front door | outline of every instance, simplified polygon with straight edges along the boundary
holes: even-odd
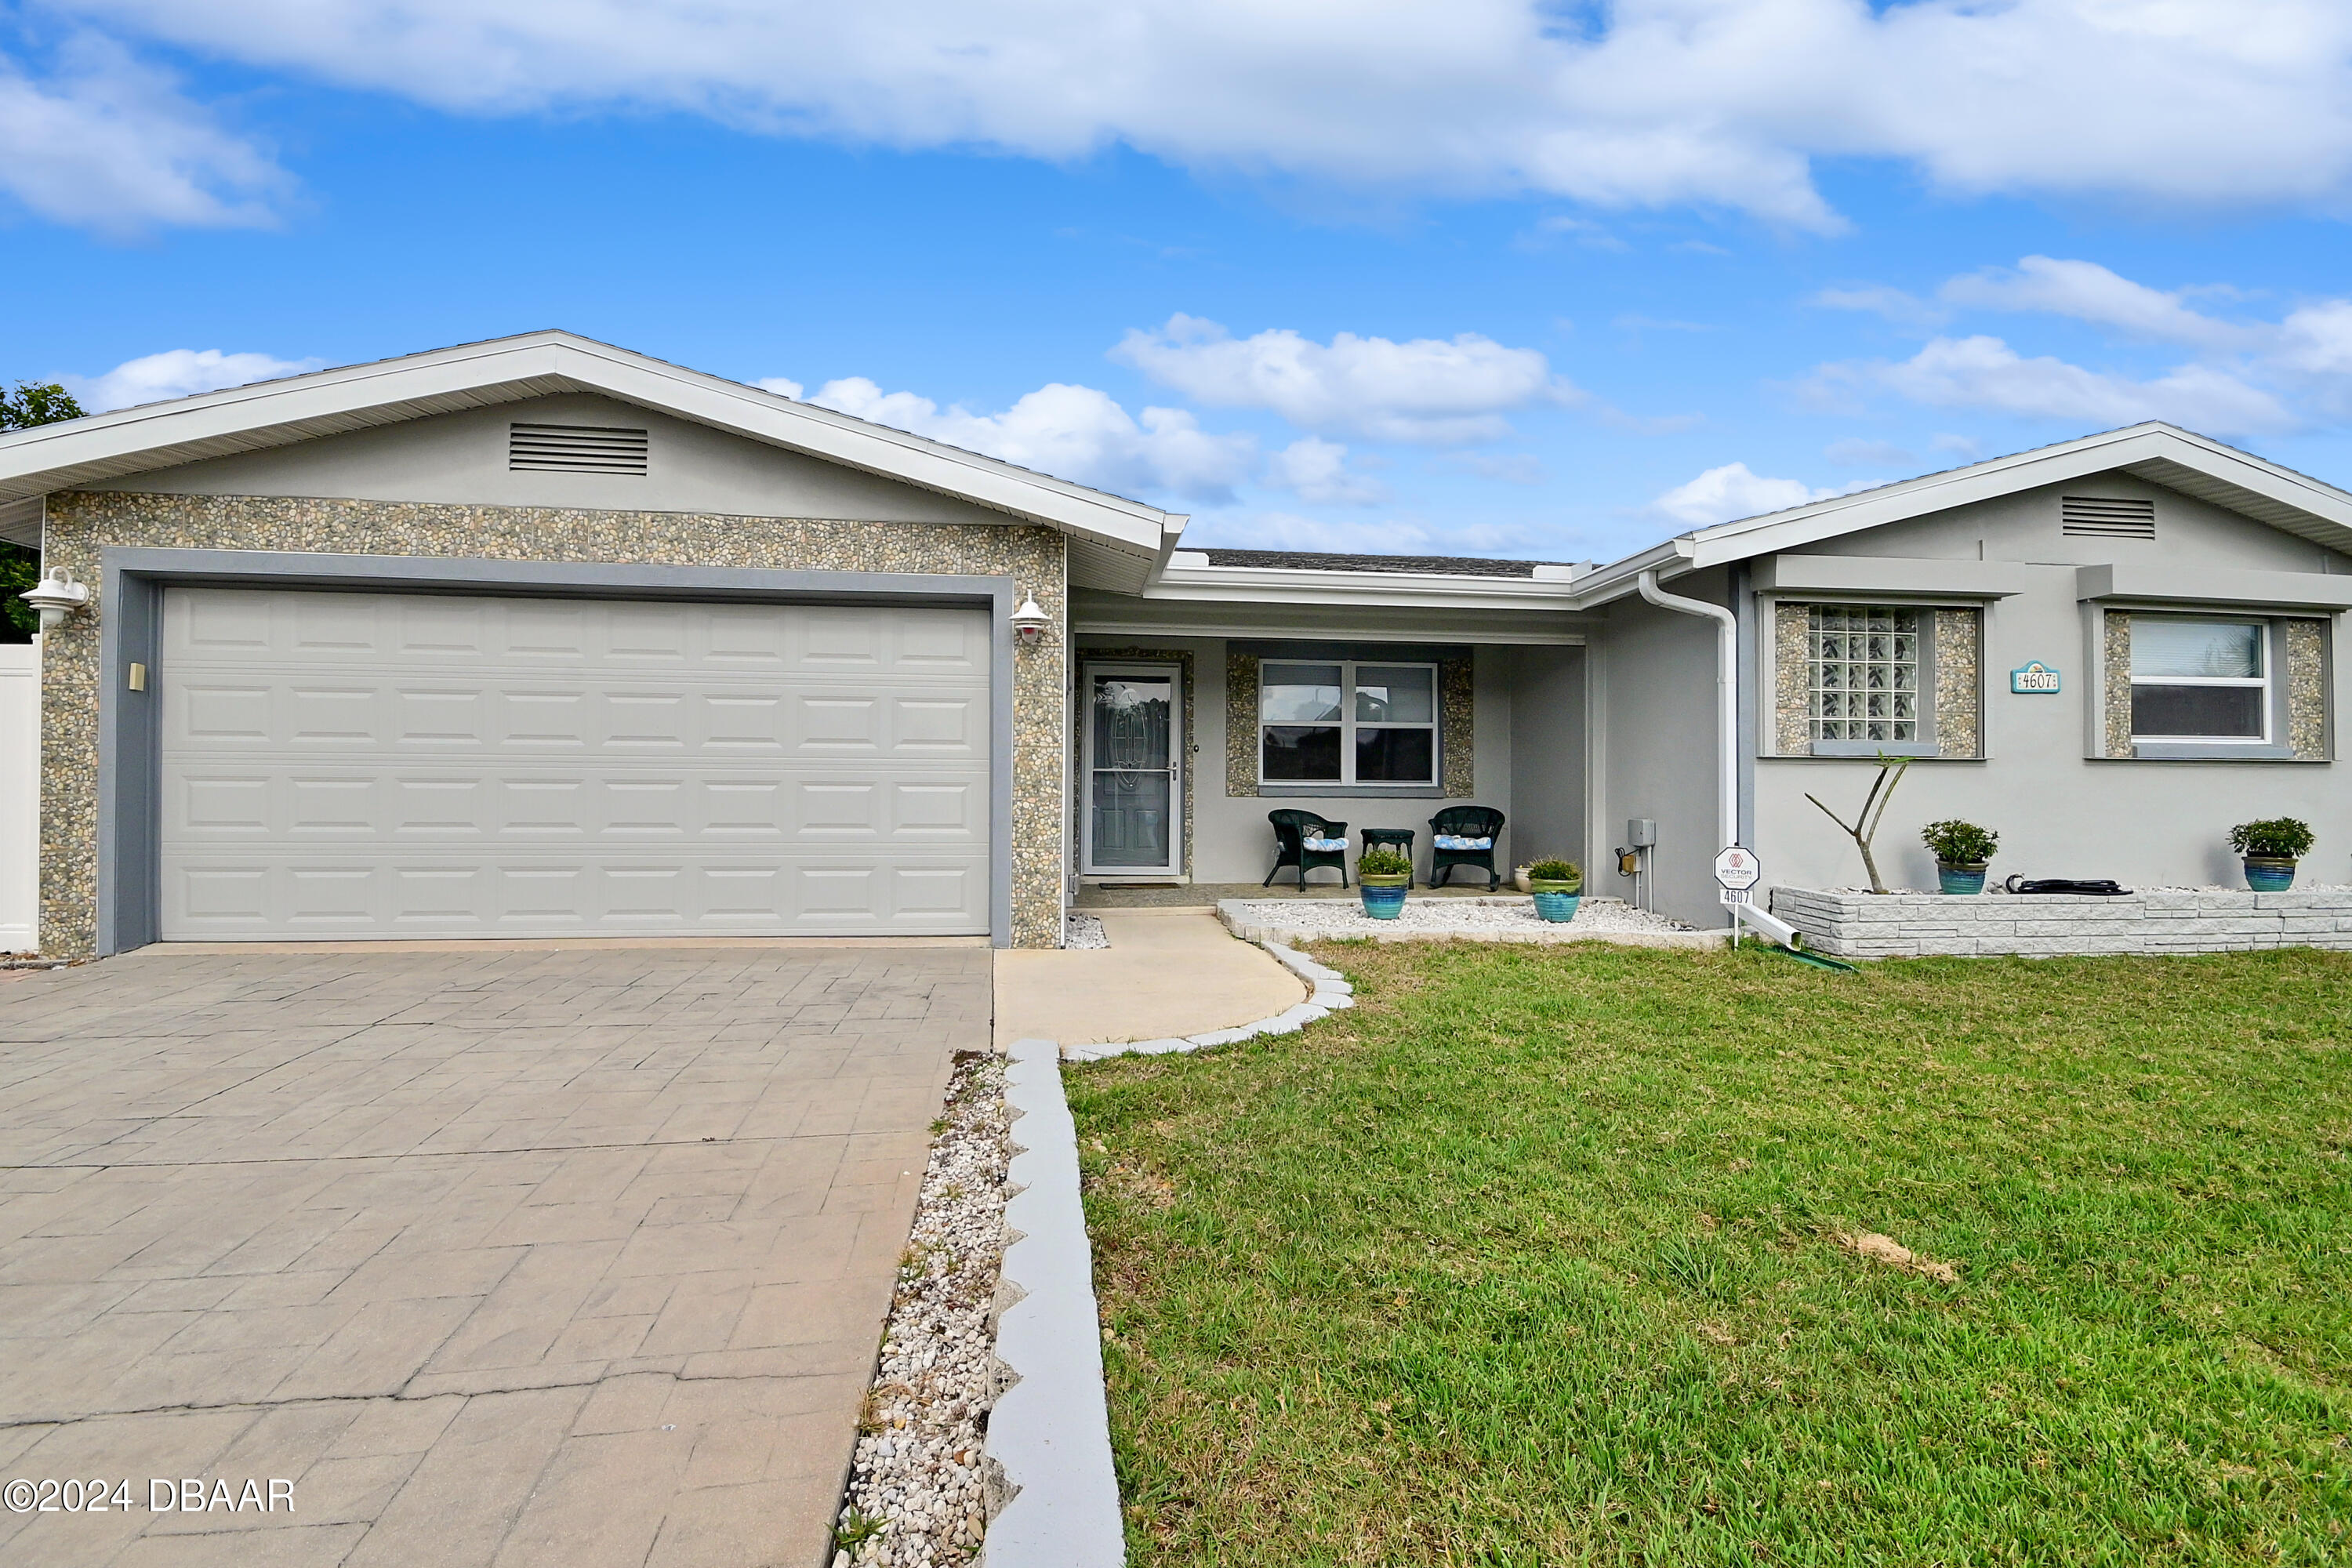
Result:
[[[1088,665],[1086,671],[1087,828],[1084,870],[1099,875],[1172,875],[1181,868],[1181,760],[1180,677],[1175,666]]]

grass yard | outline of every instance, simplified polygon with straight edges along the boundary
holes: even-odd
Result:
[[[1910,960],[1842,977],[1759,954],[1415,944],[1320,949],[1358,982],[1360,1005],[1299,1035],[1193,1057],[1134,1058],[1069,1069],[1106,1327],[1111,1419],[1136,1564],[2309,1563],[2352,1562],[2352,957],[2302,952],[2160,960]],[[1907,1265],[1856,1249],[1879,1235],[1916,1255]]]

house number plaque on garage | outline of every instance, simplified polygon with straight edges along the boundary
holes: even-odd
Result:
[[[2061,671],[2036,660],[2011,671],[2011,692],[2017,694],[2058,694],[2061,689]]]

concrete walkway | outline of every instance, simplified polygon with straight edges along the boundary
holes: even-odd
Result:
[[[821,1563],[952,1051],[986,1047],[990,956],[980,949],[529,951],[504,945],[446,952],[189,955],[161,948],[0,987],[0,1477],[127,1480],[131,1511],[0,1513],[0,1562],[169,1568],[462,1564],[726,1568]],[[148,1512],[152,1479],[199,1481],[208,1510]],[[273,1480],[291,1483],[292,1510],[256,1510]]]
[[[1022,1038],[1051,1039],[1064,1045],[1151,1040],[1230,1028],[1278,1014],[1306,999],[1305,986],[1258,947],[1234,940],[1208,908],[1168,907],[1098,910],[1112,945],[1108,950],[1003,951],[996,953],[996,1043],[1002,1047]]]

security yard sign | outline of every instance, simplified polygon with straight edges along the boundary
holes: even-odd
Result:
[[[2011,671],[2011,691],[2015,694],[2058,694],[2061,689],[2061,671],[2036,660]]]
[[[1751,851],[1741,846],[1730,846],[1720,851],[1714,863],[1714,875],[1721,889],[1719,901],[1728,906],[1749,902],[1749,891],[1760,879],[1760,864]]]

